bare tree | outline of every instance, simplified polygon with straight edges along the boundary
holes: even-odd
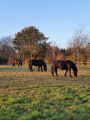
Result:
[[[11,44],[12,38],[10,36],[8,37],[4,37],[0,39],[0,61],[1,59],[0,63],[4,64],[2,63],[7,64],[8,60],[8,59],[12,53],[15,53],[15,51],[12,45],[11,46],[12,42]]]
[[[77,55],[77,65],[79,61],[80,52],[80,49],[82,49],[86,48],[87,44],[88,43],[90,39],[89,40],[89,36],[86,32],[85,34],[84,30],[82,26],[77,29],[76,30],[76,31],[72,39],[74,41],[70,41],[69,46],[69,47],[76,48],[75,51],[76,49]]]

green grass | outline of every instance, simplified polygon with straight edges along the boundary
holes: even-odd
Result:
[[[59,77],[52,77],[50,71],[50,66],[48,66],[48,71],[46,72],[37,72],[37,68],[35,66],[33,72],[29,72],[28,67],[29,66],[23,66],[22,68],[18,68],[18,67],[13,68],[10,66],[0,66],[0,120],[89,120],[90,118],[90,67],[80,68],[79,66],[78,71],[78,77],[74,77],[70,78],[69,76],[65,77],[64,78],[64,73],[65,71],[58,70]]]

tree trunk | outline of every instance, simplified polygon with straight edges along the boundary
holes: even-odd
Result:
[[[77,45],[77,66],[79,63],[79,47]]]

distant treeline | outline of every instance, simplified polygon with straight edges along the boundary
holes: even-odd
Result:
[[[17,58],[22,60],[24,64],[28,59],[36,58],[37,59],[43,59],[47,62],[45,63],[49,63],[56,59],[60,59],[62,60],[69,59],[75,62],[85,62],[90,61],[90,42],[87,40],[89,39],[87,35],[84,34],[84,35],[79,31],[77,35],[77,36],[74,37],[68,46],[68,48],[66,49],[59,48],[59,46],[56,46],[54,43],[53,46],[51,42],[49,43],[47,42],[48,38],[49,37],[45,37],[43,33],[39,31],[40,30],[32,26],[29,27],[25,28],[21,30],[21,31],[16,34],[14,38],[9,37],[5,37],[1,38],[0,43],[0,64],[11,64],[13,59]]]

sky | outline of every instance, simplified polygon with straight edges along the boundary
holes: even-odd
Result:
[[[49,38],[47,42],[51,42],[54,43],[55,41],[55,45],[56,45],[60,48],[67,48],[70,40],[74,34],[76,30],[79,25],[85,26],[85,32],[88,32],[90,35],[90,0],[0,0],[0,38],[9,36],[13,36],[18,32],[20,32],[23,28],[27,27],[32,26],[36,27],[40,32],[44,33],[45,36]]]

